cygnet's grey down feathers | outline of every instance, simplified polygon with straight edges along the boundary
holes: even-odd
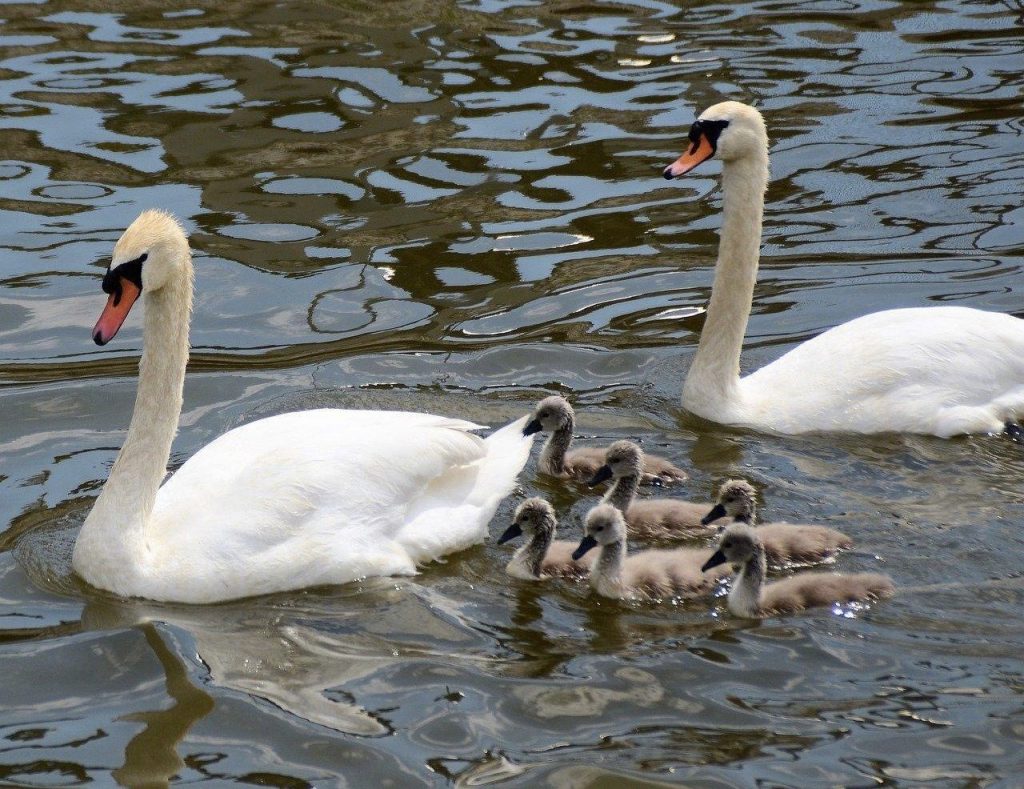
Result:
[[[769,584],[765,584],[766,566],[765,552],[759,534],[760,530],[741,523],[734,523],[726,528],[719,541],[718,548],[703,566],[702,570],[715,572],[730,564],[739,570],[733,580],[728,599],[729,610],[736,616],[756,618],[794,612],[817,606],[827,606],[836,603],[865,602],[890,597],[896,592],[893,582],[888,576],[876,573],[841,574],[823,573],[802,573]]]
[[[896,591],[890,576],[878,573],[841,574],[817,572],[804,572],[791,577],[772,582],[763,587],[761,595],[761,616],[796,612],[813,607],[828,606],[834,603],[864,602],[891,597]]]
[[[709,526],[701,521],[708,512],[710,505],[669,498],[640,499],[636,497],[647,458],[639,446],[631,441],[621,440],[613,443],[605,450],[603,463],[588,482],[592,487],[610,478],[613,482],[601,500],[616,507],[624,513],[629,539],[652,540],[683,539],[709,532]]]
[[[586,576],[595,557],[584,557],[578,561],[571,558],[576,543],[554,539],[557,532],[557,520],[553,509],[547,501],[536,497],[524,500],[516,509],[511,524],[497,541],[501,544],[525,535],[526,543],[517,550],[505,568],[509,575],[525,580],[536,580],[557,576],[580,579]]]
[[[551,396],[540,401],[523,431],[527,435],[543,431],[551,434],[542,450],[539,465],[540,470],[545,474],[584,482],[591,479],[604,462],[605,447],[584,447],[571,449],[576,415],[565,397]],[[687,479],[686,473],[666,459],[658,456],[647,456],[641,478],[642,484],[669,484]]]
[[[757,526],[756,530],[763,544],[767,561],[773,565],[802,564],[817,563],[829,558],[841,550],[849,550],[853,545],[852,539],[840,531],[819,525],[801,525],[782,522],[776,522]]]
[[[758,535],[763,543],[768,561],[773,564],[802,564],[819,562],[853,546],[853,541],[845,534],[832,528],[814,524],[793,524],[785,522],[770,522],[757,527]],[[720,486],[717,504],[703,517],[706,524],[722,523],[724,518],[730,521],[753,525],[756,515],[756,490],[745,480],[732,479],[725,482]]]
[[[701,549],[647,550],[627,555],[626,526],[620,511],[609,504],[599,504],[589,512],[586,518],[584,537],[573,556],[577,558],[585,556],[595,547],[600,547],[597,559],[590,569],[589,581],[595,592],[605,597],[634,600],[656,600],[675,597],[687,597],[711,593],[716,579],[727,574],[727,568],[717,574],[702,572],[702,565],[710,555],[710,551]]]

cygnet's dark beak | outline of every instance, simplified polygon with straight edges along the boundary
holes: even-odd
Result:
[[[529,436],[542,431],[542,426],[539,419],[535,418],[526,424],[522,431],[524,436]]]
[[[592,535],[585,535],[576,550],[572,554],[572,560],[578,560],[598,544],[596,540]]]
[[[500,545],[505,543],[522,535],[522,529],[517,523],[512,523],[499,538],[497,542]]]
[[[599,468],[592,478],[587,483],[588,487],[594,487],[611,478],[613,475],[610,465],[606,464]]]
[[[701,519],[701,525],[706,526],[721,518],[725,517],[727,514],[724,504],[718,503]]]
[[[721,550],[717,550],[701,567],[701,571],[703,572],[725,563],[728,561],[725,555]]]

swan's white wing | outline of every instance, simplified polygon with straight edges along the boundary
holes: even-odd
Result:
[[[928,307],[877,312],[842,324],[806,342],[741,381],[744,403],[749,407],[748,420],[786,433],[813,430],[851,430],[861,432],[906,431],[948,436],[966,432],[986,432],[1001,429],[1003,422],[1024,415],[1024,321],[1013,316],[961,307]]]
[[[431,498],[447,501],[472,488],[469,481],[487,453],[485,440],[465,431],[477,427],[471,423],[427,414],[323,409],[271,417],[228,432],[198,452],[160,489],[152,521],[147,528],[154,577],[188,579],[211,588],[188,593],[190,597],[228,598],[236,587],[247,595],[282,589],[348,581],[361,576],[411,573],[420,559],[403,533],[412,504]],[[444,531],[427,553],[434,556],[445,544]],[[472,506],[463,499],[452,506]],[[465,537],[455,536],[460,548]]]

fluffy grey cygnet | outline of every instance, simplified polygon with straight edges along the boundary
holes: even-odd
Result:
[[[759,525],[757,529],[758,535],[766,550],[770,562],[781,564],[800,564],[821,562],[839,551],[853,547],[852,539],[838,530],[815,524],[793,524],[785,522],[772,522]],[[756,516],[756,492],[752,485],[744,480],[727,480],[721,485],[717,503],[704,517],[702,522],[707,525],[721,523],[723,518],[752,526]]]
[[[570,449],[573,438],[575,415],[571,405],[562,396],[550,396],[540,401],[523,431],[525,435],[541,432],[551,433],[542,450],[539,466],[542,473],[587,483],[604,463],[606,447],[585,447]],[[650,455],[645,458],[641,484],[670,484],[687,479],[688,474],[664,458]]]
[[[759,618],[800,611],[811,607],[826,606],[836,603],[864,602],[891,597],[895,592],[894,584],[888,576],[876,573],[843,574],[821,573],[803,573],[765,585],[766,563],[765,552],[759,535],[760,531],[740,522],[727,526],[720,539],[718,549],[704,564],[702,569],[707,572],[718,572],[722,566],[730,564],[737,569],[728,598],[728,608],[736,617]]]
[[[727,568],[717,574],[703,572],[702,566],[710,556],[711,551],[699,549],[647,550],[627,555],[626,525],[621,512],[610,504],[599,504],[588,513],[585,523],[585,535],[572,557],[579,560],[595,547],[600,547],[597,559],[590,569],[589,581],[594,591],[605,597],[629,600],[657,600],[710,594],[717,579],[727,574]]]
[[[581,578],[586,576],[595,557],[586,557],[577,561],[571,557],[576,544],[572,542],[555,540],[557,529],[557,519],[553,508],[547,501],[535,497],[524,500],[516,509],[512,523],[497,541],[499,545],[521,536],[526,536],[527,543],[517,549],[506,568],[507,573],[513,577],[525,580],[538,580],[554,576]]]
[[[677,499],[657,498],[636,498],[646,457],[640,447],[634,442],[623,440],[611,444],[604,453],[603,463],[587,483],[592,487],[612,478],[613,483],[601,500],[624,512],[628,536],[632,539],[665,540],[689,538],[708,532],[708,525],[715,526],[714,520],[704,524],[703,519],[711,505]]]

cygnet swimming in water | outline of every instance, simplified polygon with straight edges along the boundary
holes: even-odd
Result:
[[[690,538],[707,532],[714,521],[703,522],[703,518],[708,512],[710,505],[675,499],[636,499],[645,457],[640,447],[632,441],[620,440],[610,445],[605,452],[603,465],[599,467],[587,484],[592,487],[610,479],[614,480],[612,485],[602,498],[603,502],[614,506],[624,513],[628,536],[632,539],[645,539],[664,540]]]
[[[518,548],[506,567],[507,574],[525,580],[537,580],[555,576],[582,578],[586,576],[595,557],[586,557],[577,561],[571,557],[577,543],[554,539],[557,531],[557,521],[554,510],[547,501],[535,497],[524,500],[516,509],[512,523],[497,541],[499,545],[524,535],[527,541],[522,547]]]
[[[765,585],[766,563],[765,552],[759,536],[759,530],[742,523],[735,523],[726,527],[720,539],[718,550],[703,564],[702,569],[707,572],[720,572],[721,567],[730,564],[737,570],[728,598],[728,608],[736,617],[759,618],[800,611],[811,607],[828,606],[834,603],[864,602],[891,597],[895,592],[894,584],[888,576],[876,573],[843,574],[821,573],[803,573]]]
[[[601,547],[596,561],[590,565],[589,580],[595,591],[603,596],[621,599],[654,600],[670,597],[692,597],[711,592],[715,582],[729,574],[725,566],[708,571],[704,568],[715,552],[709,548],[651,549],[627,555],[627,527],[620,509],[603,502],[594,508],[586,516],[584,536],[571,558],[578,562],[585,560],[594,547]],[[769,532],[762,546],[763,555],[775,566],[790,563],[794,554],[799,555],[804,538],[797,527],[785,525],[789,528]]]
[[[591,479],[604,462],[606,447],[583,447],[571,449],[575,420],[574,410],[565,398],[558,396],[551,396],[541,400],[523,431],[525,436],[544,431],[551,434],[543,448],[539,463],[540,472],[550,475],[585,482]],[[641,480],[641,484],[669,484],[688,479],[688,474],[664,458],[648,454],[645,459]]]
[[[626,524],[620,510],[609,504],[599,504],[587,514],[585,524],[585,535],[572,556],[578,561],[596,546],[600,548],[599,555],[590,570],[589,581],[595,592],[605,597],[629,600],[658,600],[667,598],[690,597],[711,593],[718,578],[726,576],[727,570],[716,575],[704,573],[702,566],[709,558],[711,551],[699,549],[646,550],[627,556]]]
[[[758,536],[766,548],[772,562],[781,564],[794,563],[798,564],[819,562],[834,555],[837,551],[851,548],[854,542],[846,534],[828,527],[812,524],[793,524],[785,522],[760,524],[757,528]],[[744,480],[728,480],[721,485],[717,502],[701,521],[706,525],[721,523],[723,518],[753,526],[756,513],[756,492],[753,486]]]

